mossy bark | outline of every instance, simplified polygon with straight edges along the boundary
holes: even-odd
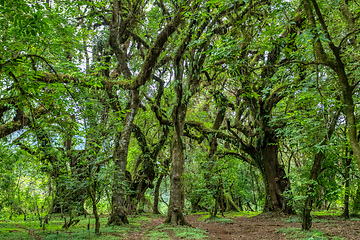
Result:
[[[170,201],[168,209],[168,213],[165,222],[174,225],[184,225],[191,226],[185,219],[183,215],[184,197],[184,192],[181,180],[182,180],[182,175],[184,171],[184,167],[185,161],[183,149],[184,147],[182,140],[182,136],[183,128],[184,121],[182,121],[178,127],[174,132],[173,142],[172,144],[173,148],[172,155],[172,163],[170,179],[171,184],[170,191]]]
[[[310,229],[312,225],[312,221],[311,212],[314,201],[315,189],[315,183],[319,174],[321,170],[321,164],[324,158],[324,154],[322,152],[318,152],[320,153],[316,154],[314,162],[311,170],[309,179],[311,181],[308,187],[308,192],[307,190],[305,202],[302,214],[302,230],[306,230],[304,231],[310,230]]]
[[[126,173],[127,157],[131,134],[133,127],[133,123],[140,103],[138,90],[133,90],[132,94],[130,110],[125,117],[123,130],[117,134],[114,153],[113,156],[114,164],[115,166],[113,178],[112,201],[112,209],[110,217],[107,225],[119,225],[128,224],[127,213],[125,204],[126,196],[126,189],[128,186],[128,182],[125,175]]]
[[[290,182],[285,173],[284,167],[280,165],[278,158],[278,147],[279,149],[278,141],[274,134],[270,132],[265,132],[263,139],[258,144],[259,153],[257,157],[255,157],[257,164],[262,174],[265,187],[266,197],[264,208],[263,210],[266,212],[282,212],[286,214],[294,214],[294,211],[288,202],[284,195],[285,191],[290,189]]]
[[[161,174],[159,177],[155,187],[154,194],[153,212],[153,214],[161,214],[158,208],[159,200],[159,196],[161,183],[163,179],[164,175],[165,174]]]

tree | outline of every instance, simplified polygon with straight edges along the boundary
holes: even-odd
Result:
[[[126,215],[141,211],[138,206],[148,195],[157,180],[154,192],[154,212],[159,213],[160,188],[164,178],[170,169],[170,192],[162,196],[170,197],[166,222],[175,225],[189,225],[184,218],[185,207],[192,205],[192,210],[207,209],[214,218],[219,208],[223,212],[230,209],[256,209],[261,202],[264,212],[281,212],[290,214],[299,209],[303,212],[303,230],[311,229],[311,209],[343,196],[348,207],[350,199],[349,190],[352,186],[350,157],[354,156],[360,168],[360,154],[357,112],[358,20],[355,1],[330,1],[335,8],[331,10],[323,0],[283,1],[154,1],[44,1],[23,0],[15,2],[0,0],[0,52],[0,154],[8,159],[9,169],[2,167],[0,205],[12,216],[17,211],[27,216],[42,201],[31,189],[39,187],[32,181],[21,183],[17,179],[34,178],[35,165],[27,172],[19,166],[29,158],[40,167],[39,175],[49,180],[44,202],[52,202],[44,211],[63,214],[66,229],[76,223],[78,214],[88,214],[84,207],[85,202],[90,203],[96,220],[95,233],[100,234],[99,208],[104,204],[112,210],[107,224],[120,225],[129,223]],[[334,190],[343,181],[345,185],[345,193]],[[346,148],[344,133],[348,138],[352,150]],[[343,161],[336,160],[334,153],[340,151]],[[342,171],[334,166],[346,166]]]
[[[359,30],[355,28],[355,19],[348,6],[349,2],[335,5],[343,15],[343,19],[342,25],[345,25],[347,29],[346,33],[336,31],[335,29],[329,28],[319,6],[318,1],[314,0],[303,1],[303,7],[308,19],[309,26],[311,27],[313,36],[312,41],[312,45],[314,50],[316,61],[325,66],[326,66],[336,73],[337,77],[336,80],[342,95],[341,100],[343,104],[343,111],[347,119],[348,127],[348,135],[353,152],[358,165],[360,166],[360,148],[358,140],[358,135],[356,122],[355,109],[353,94],[354,90],[357,86],[357,83],[353,77],[349,74],[356,64],[357,63],[347,65],[344,63],[352,63],[352,59],[358,57],[351,54],[345,54],[351,49],[358,49],[358,45],[356,37],[359,32]],[[329,49],[325,49],[324,45],[325,41]],[[321,33],[317,28],[318,23],[320,25]],[[317,17],[317,21],[315,20],[315,16]],[[345,44],[349,41],[350,44]]]

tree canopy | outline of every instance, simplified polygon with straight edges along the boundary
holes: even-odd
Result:
[[[311,213],[313,208],[344,207],[344,216],[349,219],[349,212],[359,210],[360,191],[358,187],[360,162],[358,94],[359,84],[359,2],[349,0],[234,0],[220,1],[126,0],[43,0],[0,0],[0,159],[0,213],[10,219],[15,215],[37,214],[42,225],[46,223],[45,215],[61,214],[66,229],[78,223],[77,216],[91,212],[96,220],[95,233],[100,234],[99,212],[109,213],[108,225],[129,224],[128,215],[145,211],[167,214],[165,222],[174,225],[190,225],[183,217],[188,211],[208,211],[212,218],[229,210],[260,211],[302,215],[302,230],[309,230],[312,224]]]

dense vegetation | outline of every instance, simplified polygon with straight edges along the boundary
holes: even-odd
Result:
[[[303,230],[309,230],[312,224],[311,209],[342,209],[345,219],[360,209],[359,169],[360,165],[359,101],[359,65],[360,7],[356,0],[241,0],[213,1],[133,0],[122,1],[98,0],[0,0],[0,160],[0,217],[7,220],[17,216],[36,216],[43,227],[52,215],[57,214],[62,217],[66,229],[78,224],[80,215],[92,214],[95,219],[95,232],[100,233],[100,214],[110,214],[105,226],[129,224],[128,215],[144,212],[167,214],[165,222],[174,225],[190,225],[183,216],[189,212],[206,211],[213,217],[228,211],[259,211],[301,215]]]

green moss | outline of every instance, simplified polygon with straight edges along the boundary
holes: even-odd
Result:
[[[146,215],[142,215],[140,216],[139,216],[128,218],[131,225],[138,227],[140,227],[144,225],[144,223],[149,222],[151,222],[151,217],[150,217]]]
[[[209,237],[205,234],[208,234],[204,231],[196,228],[183,227],[179,227],[174,230],[176,236],[182,239],[206,239]]]
[[[225,218],[229,218],[244,217],[251,217],[259,215],[261,212],[262,211],[257,212],[243,211],[239,212],[230,212],[224,213]],[[199,221],[203,221],[209,219],[211,217],[210,214],[206,213],[205,214],[201,216],[196,220]],[[197,214],[193,214],[191,215],[195,215]]]
[[[341,216],[343,212],[340,210],[332,210],[326,211],[328,210],[325,210],[321,211],[313,211],[312,214],[314,216]]]
[[[64,230],[63,229],[55,232],[53,231],[37,232],[38,235],[45,240],[51,240],[64,239],[69,240],[92,239],[106,240],[113,239],[123,239],[127,234],[129,232],[133,229],[131,226],[118,226],[114,227],[104,227],[100,228],[101,235],[99,236],[94,234],[94,229],[90,227],[90,230],[84,229],[69,229],[68,231]]]
[[[46,225],[45,230],[40,229],[38,221],[34,219],[24,222],[23,219],[17,219],[14,221],[0,222],[0,240],[4,239],[9,240],[18,240],[22,239],[26,240],[30,239],[32,240],[35,238],[28,232],[30,231],[37,235],[39,239],[48,240],[72,240],[89,239],[100,240],[131,239],[131,237],[136,235],[144,238],[145,239],[172,239],[176,238],[189,239],[207,239],[207,232],[198,229],[185,227],[174,227],[164,224],[159,227],[152,230],[148,230],[144,229],[144,224],[151,221],[151,215],[140,215],[142,216],[132,217],[129,218],[130,224],[122,226],[106,226],[107,218],[105,217],[100,218],[100,222],[101,226],[100,230],[101,234],[100,236],[95,235],[94,230],[95,219],[90,217],[90,228],[88,231],[89,218],[81,218],[78,224],[68,229],[62,229],[64,222],[62,218],[57,216],[52,216],[48,226]],[[22,226],[20,228],[16,226]]]
[[[242,211],[240,212],[233,212],[225,213],[225,217],[233,218],[236,217],[253,217],[258,215],[263,212],[260,211],[256,212],[246,211]]]
[[[184,239],[208,239],[207,232],[196,228],[180,226],[174,226],[165,224],[161,224],[161,225],[157,227],[153,230],[148,233],[149,236],[149,234],[154,237],[158,235],[159,235],[159,233],[166,233],[166,235],[170,236],[174,235],[179,238]],[[165,239],[163,238],[158,238],[159,239]],[[165,236],[164,234],[160,235]],[[157,239],[157,238],[153,238],[153,239]]]
[[[212,216],[209,214],[205,214],[207,215],[204,215],[198,218],[197,221],[203,221],[210,218]]]
[[[0,231],[1,234],[9,232],[12,233],[10,232],[20,231],[24,231],[22,229],[18,228],[1,228]]]
[[[209,213],[207,212],[194,212],[196,213],[192,213],[188,215],[201,215],[205,214],[205,215]]]
[[[98,235],[97,237],[93,232],[85,231],[81,231],[83,232],[70,232],[72,233],[66,232],[59,232],[55,234],[49,234],[46,236],[45,236],[44,240],[59,240],[66,239],[70,240],[91,239],[98,239]]]

